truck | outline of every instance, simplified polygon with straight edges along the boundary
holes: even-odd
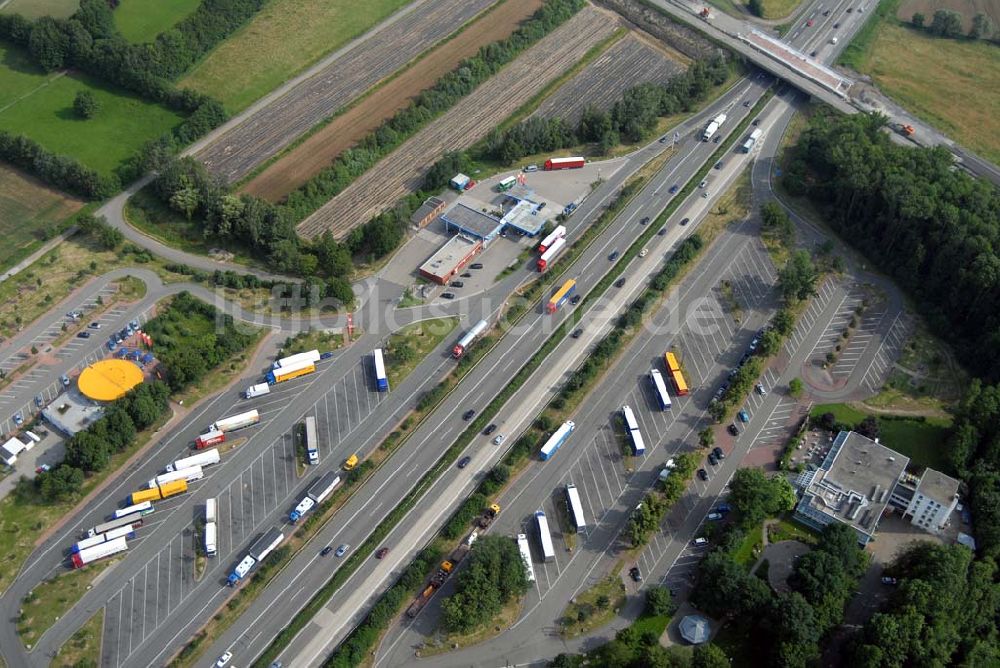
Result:
[[[166,483],[183,480],[187,482],[191,482],[202,479],[204,476],[203,470],[201,466],[193,466],[162,474],[149,481],[148,486],[149,489],[157,488]]]
[[[249,387],[244,391],[243,395],[245,399],[249,399],[269,394],[270,390],[270,386],[266,383],[261,383],[255,384]]]
[[[477,522],[478,527],[482,530],[486,530],[499,514],[500,510],[500,506],[494,503],[489,505],[478,519]]]
[[[546,461],[553,456],[568,438],[575,428],[575,423],[572,421],[567,421],[554,432],[542,447],[540,453],[540,457],[541,461]]]
[[[904,136],[909,137],[913,136],[915,133],[915,129],[912,125],[892,122],[894,123],[890,124],[893,129]]]
[[[557,239],[565,237],[567,232],[565,226],[559,225],[548,235],[544,238],[537,248],[539,253],[544,253]]]
[[[279,528],[272,528],[253,543],[244,557],[237,565],[227,579],[227,584],[234,587],[240,580],[247,576],[254,567],[265,559],[284,539],[284,535]]]
[[[315,372],[316,368],[315,363],[305,360],[284,366],[277,369],[273,369],[267,373],[265,379],[269,385],[285,382]]]
[[[546,304],[546,312],[550,314],[554,313],[568,301],[572,298],[575,293],[576,280],[570,279],[565,282],[562,286],[550,299]]]
[[[314,507],[322,503],[334,490],[341,482],[339,475],[335,472],[329,472],[312,484],[307,490],[306,494],[295,508],[290,512],[289,519],[293,524],[297,521]]]
[[[717,116],[711,121],[709,123],[703,133],[702,139],[707,142],[712,139],[712,138],[726,120],[726,114],[722,113]]]
[[[755,128],[750,134],[740,149],[745,153],[750,153],[754,146],[763,134],[763,131],[759,128]]]
[[[214,521],[205,523],[204,532],[204,544],[206,556],[213,557],[217,555],[217,525]]]
[[[318,441],[315,417],[311,416],[307,416],[304,421],[305,441],[305,446],[307,458],[310,465],[314,465],[319,463],[318,448]]]
[[[198,436],[195,441],[195,448],[200,450],[211,446],[219,444],[225,441],[225,433],[214,429]]]
[[[210,498],[206,500],[205,513],[205,519],[206,523],[212,523],[216,521],[216,515],[217,503],[215,498]]]
[[[221,460],[218,448],[213,448],[188,457],[177,460],[165,468],[166,472],[178,471],[187,468],[198,466],[203,467],[218,464]]]
[[[538,272],[544,272],[547,268],[566,247],[567,243],[565,237],[561,237],[554,242],[538,259],[536,264]]]
[[[88,564],[127,550],[127,541],[125,537],[120,537],[89,547],[71,555],[71,560],[74,568],[81,568]]]
[[[566,157],[562,158],[550,158],[545,161],[543,169],[549,171],[564,169],[581,168],[585,166],[586,162],[585,157]]]
[[[154,488],[151,488],[132,493],[130,498],[133,505],[147,501],[153,501],[168,498],[186,492],[188,488],[187,481],[184,479],[163,483]]]
[[[427,602],[455,570],[458,565],[467,555],[478,536],[478,531],[473,531],[464,542],[455,549],[449,556],[447,560],[443,561],[435,574],[431,577],[426,586],[406,611],[407,617],[414,619]]]
[[[714,16],[708,7],[703,7],[698,14],[703,20],[708,21],[714,18]]]
[[[272,369],[284,368],[306,361],[310,362],[314,364],[321,360],[321,355],[318,350],[313,350],[295,354],[279,359],[272,364]]]
[[[509,176],[500,180],[497,184],[496,188],[498,192],[505,192],[511,190],[517,183],[517,178],[514,176]]]
[[[211,430],[226,433],[257,424],[261,421],[258,410],[252,410],[247,412],[219,420],[211,426]]]
[[[530,583],[534,583],[535,579],[528,540],[526,534],[517,534],[516,540],[524,565],[527,578]]]
[[[452,351],[453,358],[458,359],[462,356],[475,339],[487,330],[489,323],[485,320],[481,320],[472,327],[455,345]]]

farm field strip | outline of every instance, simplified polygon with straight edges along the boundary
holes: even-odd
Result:
[[[495,0],[435,0],[425,2],[412,11],[405,20],[397,21],[376,32],[321,70],[249,116],[196,153],[209,170],[229,183],[238,181],[315,125],[332,115],[358,96],[412,60],[432,45],[441,40],[495,2]]]
[[[242,191],[276,202],[330,164],[340,153],[351,147],[397,112],[407,106],[411,98],[428,88],[465,58],[474,55],[480,47],[509,36],[521,22],[542,6],[542,0],[506,0],[486,17],[481,17],[449,41],[436,47],[411,66],[374,91],[281,157],[245,185]]]
[[[593,106],[603,110],[609,109],[618,100],[625,89],[643,83],[664,84],[687,68],[683,63],[673,60],[658,49],[648,44],[634,33],[630,33],[597,58],[586,68],[564,84],[541,104],[533,115],[545,118],[559,116],[573,124],[577,122],[587,106]]]
[[[354,227],[367,221],[386,207],[391,206],[409,190],[417,188],[426,169],[444,152],[464,149],[475,143],[586,54],[588,50],[613,33],[620,23],[607,12],[588,5],[563,25],[527,50],[516,59],[356,180],[351,185],[299,225],[297,229],[301,235],[311,238],[330,230],[336,238],[343,238]]]
[[[83,206],[83,202],[52,189],[41,182],[7,165],[0,164],[0,234],[7,241],[0,253],[0,269],[5,270],[16,260],[33,252],[42,242],[41,232],[56,226]]]

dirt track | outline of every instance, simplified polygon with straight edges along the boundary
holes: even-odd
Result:
[[[492,4],[496,0],[427,0],[402,19],[378,31],[313,76],[293,87],[287,93],[265,105],[195,154],[213,172],[229,183],[238,181],[322,120],[330,116],[380,81],[407,64],[423,52],[449,35]]]
[[[453,69],[462,59],[475,54],[480,47],[509,36],[521,22],[542,5],[542,0],[508,0],[448,42],[437,47],[412,66],[371,94],[268,167],[244,186],[243,191],[276,202],[330,164],[335,157],[353,145],[409,103],[410,99],[431,86],[442,76]]]
[[[588,104],[607,111],[619,98],[624,90],[641,83],[653,82],[663,84],[686,69],[686,65],[667,56],[663,51],[650,45],[634,33],[630,33],[613,45],[544,101],[533,115],[546,118],[558,116],[575,124]]]
[[[350,186],[298,226],[298,233],[310,239],[329,229],[336,238],[343,238],[353,228],[365,222],[418,186],[427,168],[445,152],[471,146],[585,55],[589,49],[612,34],[620,24],[614,15],[588,5],[565,24],[533,46],[445,114],[433,122],[364,174]]]

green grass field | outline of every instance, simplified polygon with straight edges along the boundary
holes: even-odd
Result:
[[[410,0],[370,0],[360,3],[349,0],[273,0],[246,26],[207,55],[179,84],[210,95],[221,101],[231,111],[241,110],[329,53],[362,34],[406,4]]]
[[[0,13],[18,13],[32,19],[44,16],[51,16],[57,18],[69,18],[79,7],[79,0],[12,0],[1,8]]]
[[[146,102],[83,75],[46,74],[32,64],[26,53],[9,45],[0,46],[0,127],[11,132],[25,134],[53,152],[69,155],[91,168],[108,175],[147,141],[163,134],[182,121],[180,115],[162,106]],[[82,90],[90,90],[99,102],[100,109],[95,117],[85,120],[78,118],[71,108],[75,95]]]
[[[60,229],[71,215],[81,207],[83,203],[51,189],[34,179],[5,165],[0,165],[0,234],[7,241],[0,250],[0,271],[5,270],[13,263],[28,255],[42,244],[42,231]]]
[[[202,0],[123,0],[114,12],[116,26],[125,38],[136,43],[149,42],[159,34],[172,27],[196,9]]]

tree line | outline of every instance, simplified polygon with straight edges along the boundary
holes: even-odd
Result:
[[[0,129],[0,159],[28,173],[32,174],[51,186],[68,193],[89,200],[99,200],[109,197],[120,189],[121,185],[117,178],[103,176],[71,157],[54,153],[24,135],[16,135]]]
[[[592,106],[585,108],[575,127],[562,118],[532,117],[504,131],[494,130],[487,138],[483,152],[485,157],[509,165],[526,156],[568,148],[584,143],[594,144],[601,155],[624,141],[634,143],[645,140],[654,132],[661,117],[692,110],[707,95],[711,88],[724,82],[729,74],[729,64],[721,53],[708,60],[694,62],[685,72],[674,77],[667,84],[645,83],[626,89],[608,111]]]
[[[797,144],[783,182],[792,194],[807,196],[821,207],[833,229],[899,282],[909,292],[935,332],[954,346],[962,360],[990,383],[1000,380],[1000,348],[997,344],[1000,317],[1000,194],[990,183],[970,177],[955,167],[950,153],[943,148],[915,149],[893,144],[883,128],[887,119],[879,115],[832,116],[818,113],[810,123]]]
[[[980,12],[974,15],[970,28],[967,32],[963,31],[963,16],[956,11],[945,9],[937,9],[928,24],[926,14],[917,11],[912,15],[911,22],[914,27],[925,31],[932,36],[955,39],[964,36],[972,40],[982,39],[987,40],[997,35],[993,19],[987,14]]]
[[[485,535],[476,540],[468,557],[468,563],[456,576],[456,591],[441,603],[443,627],[454,633],[467,633],[483,627],[496,618],[507,603],[513,599],[525,595],[529,585],[525,566],[516,542],[505,536]]]

